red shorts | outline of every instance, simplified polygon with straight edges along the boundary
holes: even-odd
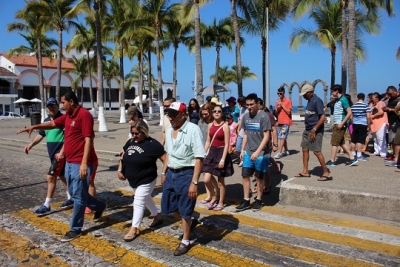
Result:
[[[89,180],[92,181],[95,179],[96,173],[98,166],[98,160],[96,157],[96,159],[93,163],[93,170],[90,176]]]
[[[65,160],[64,158],[57,161],[54,157],[51,161],[51,165],[47,174],[54,177],[64,176],[65,170]]]

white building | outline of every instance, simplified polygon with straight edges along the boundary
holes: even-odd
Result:
[[[12,103],[20,97],[27,99],[40,98],[37,65],[37,61],[35,56],[25,55],[13,55],[9,57],[4,53],[0,53],[0,115],[7,111],[19,112],[25,115],[33,111],[40,110],[40,104],[29,103],[29,102],[20,105]],[[57,59],[52,59],[45,57],[43,59],[43,70],[45,94],[45,98],[54,97],[57,79]],[[111,83],[111,88],[108,88],[106,81],[103,81],[104,95],[104,107],[109,109],[109,92],[111,92],[111,109],[119,109],[119,104],[118,99],[119,87],[117,81],[113,79]],[[61,95],[71,89],[71,85],[76,78],[76,75],[72,73],[65,73],[64,70],[73,70],[72,64],[63,59],[62,64],[61,85]],[[89,80],[87,77],[83,83],[83,106],[90,109],[89,84]],[[137,93],[138,83],[134,82],[130,90],[126,91],[125,98],[132,101],[139,94]],[[97,103],[97,86],[99,81],[95,72],[92,75],[92,86],[94,102]],[[163,88],[163,97],[172,96],[172,83],[165,82]],[[81,103],[81,88],[78,88],[76,93]],[[148,95],[145,91],[143,94]]]

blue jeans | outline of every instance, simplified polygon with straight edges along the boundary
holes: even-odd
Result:
[[[88,170],[87,177],[82,180],[79,176],[80,164],[70,163],[67,162],[65,168],[65,175],[69,193],[74,201],[73,211],[70,223],[70,231],[81,231],[84,221],[84,214],[86,206],[95,211],[100,211],[104,209],[106,204],[97,200],[88,193],[89,178],[93,169],[93,164],[88,165]]]

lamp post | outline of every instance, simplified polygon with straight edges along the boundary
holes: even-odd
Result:
[[[268,107],[270,106],[270,69],[269,50],[269,10],[270,0],[266,0],[266,35],[267,41],[266,50],[266,60],[267,64],[266,79],[266,93],[265,106]]]

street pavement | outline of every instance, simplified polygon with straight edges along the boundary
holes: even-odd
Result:
[[[272,180],[273,187],[271,194],[263,196],[265,205],[260,212],[249,211],[234,213],[234,206],[240,202],[242,195],[240,168],[235,165],[235,176],[226,179],[227,189],[227,207],[221,212],[210,211],[198,202],[194,213],[201,221],[191,236],[193,245],[188,254],[176,258],[171,254],[178,244],[181,232],[179,222],[172,218],[164,218],[164,223],[156,229],[146,228],[150,221],[146,212],[139,237],[129,244],[121,239],[130,228],[133,194],[126,181],[118,181],[116,173],[118,158],[114,156],[127,140],[128,125],[118,123],[120,117],[115,113],[107,114],[108,132],[96,132],[95,146],[101,161],[96,176],[97,196],[108,203],[108,208],[100,222],[93,222],[91,214],[86,215],[83,236],[68,243],[63,243],[59,240],[68,230],[71,210],[59,211],[58,207],[66,196],[62,186],[58,184],[52,209],[56,212],[44,217],[37,217],[32,211],[44,201],[46,189],[45,175],[49,166],[45,143],[40,144],[32,149],[29,155],[23,154],[23,148],[29,141],[26,134],[14,135],[18,129],[31,124],[29,120],[0,121],[0,232],[0,266],[219,266],[400,266],[400,223],[392,220],[380,220],[369,217],[335,212],[325,203],[324,194],[335,192],[342,195],[342,206],[352,206],[344,200],[352,194],[362,195],[368,203],[367,195],[378,196],[395,199],[399,198],[399,178],[394,168],[384,167],[382,159],[374,158],[352,167],[339,166],[331,169],[334,180],[327,182],[317,182],[316,178],[321,174],[315,157],[310,156],[310,170],[313,174],[312,178],[293,179],[293,175],[301,171],[300,135],[302,131],[302,123],[296,122],[291,131],[289,138],[290,155],[279,160],[283,165],[282,174],[273,173]],[[307,208],[307,202],[296,205],[283,205],[278,201],[282,189],[286,198],[312,191],[320,199],[314,204],[322,208]],[[162,134],[157,121],[151,120],[151,135],[158,140]],[[154,198],[159,208],[162,190],[159,181],[154,193]],[[326,132],[323,155],[328,156],[330,133]],[[205,197],[204,185],[199,183],[200,200]],[[398,212],[382,205],[379,209],[392,213]],[[295,187],[295,192],[284,187]],[[313,196],[306,196],[315,201]],[[296,201],[304,201],[305,197]]]

